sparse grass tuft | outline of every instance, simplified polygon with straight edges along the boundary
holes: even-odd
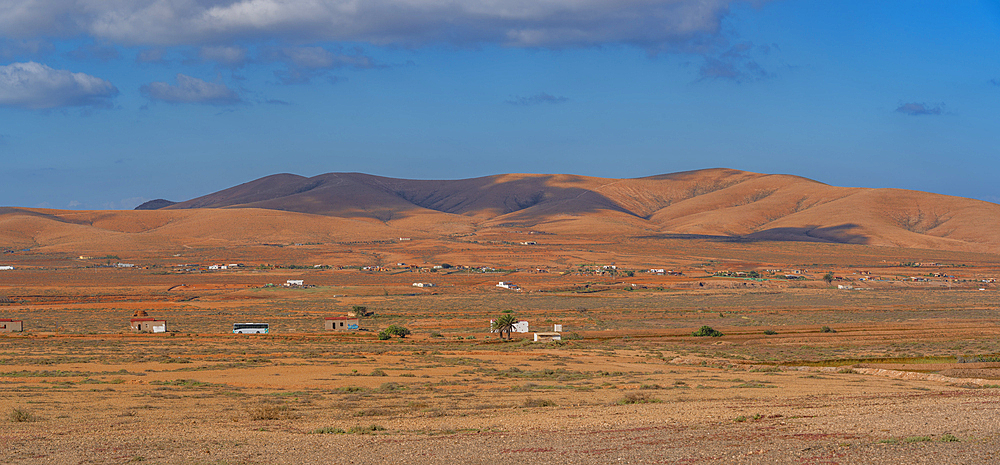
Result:
[[[37,417],[31,412],[21,407],[13,407],[9,414],[9,418],[11,422],[29,422],[36,421]]]
[[[537,399],[528,397],[524,402],[522,406],[527,408],[542,407],[547,407],[556,406],[556,403],[554,401],[547,399]]]
[[[629,393],[615,402],[618,405],[644,404],[649,403],[661,403],[661,400],[651,396],[650,394],[643,392],[632,392],[634,393]]]
[[[365,427],[358,426],[352,427],[346,433],[357,434],[369,434],[378,431],[383,431],[386,429],[380,425],[372,424],[372,425]]]
[[[315,429],[309,432],[309,434],[344,434],[347,432],[341,428],[328,427],[321,428]]]
[[[274,402],[262,402],[250,409],[250,419],[255,421],[268,420],[280,420],[297,418],[296,414],[288,405]]]
[[[766,335],[777,335],[778,333],[778,332],[774,330],[769,329],[762,332]]]
[[[943,435],[939,438],[940,443],[941,442],[959,442],[959,439],[955,436],[949,433],[947,433]]]

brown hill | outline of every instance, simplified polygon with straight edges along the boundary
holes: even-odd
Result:
[[[152,210],[127,212],[71,211],[13,208],[0,209],[0,244],[63,245],[78,251],[95,244],[113,245],[116,250],[153,243],[166,248],[188,245],[215,246],[270,242],[320,242],[388,239],[398,236],[438,237],[455,233],[513,229],[607,238],[708,236],[729,241],[807,241],[1000,253],[1000,205],[975,200],[914,191],[834,187],[796,176],[763,174],[724,169],[712,169],[632,179],[612,179],[570,175],[512,174],[446,181],[395,179],[356,173],[332,173],[309,178],[288,174],[273,175],[198,198]]]
[[[670,234],[720,236],[743,240],[782,240],[831,242],[946,249],[995,248],[1000,242],[994,235],[1000,225],[998,204],[915,191],[834,187],[797,176],[760,174],[726,169],[711,169],[632,179],[611,179],[569,175],[510,174],[449,181],[405,180],[354,173],[333,173],[308,178],[287,174],[271,176],[168,207],[172,209],[209,208],[261,208],[349,218],[369,218],[409,228],[446,218],[450,221],[481,227],[519,227],[566,233]]]

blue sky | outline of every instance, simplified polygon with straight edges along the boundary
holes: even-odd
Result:
[[[835,185],[906,188],[1000,202],[1000,81],[1000,1],[688,0],[6,0],[0,10],[0,205],[78,209],[131,208],[151,198],[185,200],[281,171],[309,176],[328,172],[353,171],[403,178],[452,179],[513,172],[566,173],[610,177],[636,177],[710,167],[800,175]]]

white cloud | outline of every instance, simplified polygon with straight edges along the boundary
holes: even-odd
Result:
[[[352,67],[362,69],[373,68],[377,66],[372,58],[365,55],[359,50],[354,50],[347,53],[339,49],[335,52],[322,47],[273,47],[261,50],[260,59],[264,61],[281,62],[287,65],[287,70],[276,71],[275,75],[285,84],[300,84],[310,82],[313,78],[326,75],[329,70],[344,67]]]
[[[227,67],[238,68],[243,66],[247,61],[247,49],[242,47],[230,46],[207,46],[201,48],[199,55],[203,60],[216,62]]]
[[[177,73],[176,80],[177,84],[173,85],[163,82],[154,82],[141,86],[140,90],[142,94],[151,99],[172,103],[196,103],[216,105],[230,105],[240,103],[242,99],[224,84],[207,82],[200,79]]]
[[[242,40],[357,41],[379,44],[418,45],[428,43],[472,44],[495,43],[518,47],[559,47],[625,43],[658,50],[697,36],[716,33],[731,4],[742,0],[4,0],[0,13],[0,35],[15,38],[87,35],[125,45],[210,45]]]
[[[57,70],[43,64],[28,62],[0,66],[0,106],[5,106],[32,109],[48,109],[60,107],[83,106],[96,106],[107,107],[111,105],[111,99],[119,93],[118,89],[106,80],[82,73],[75,73],[65,70]]]

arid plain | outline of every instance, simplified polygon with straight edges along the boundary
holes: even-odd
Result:
[[[790,176],[779,181],[731,170],[666,175],[685,185],[660,189],[658,197],[635,186],[657,180],[567,180],[582,191],[524,189],[493,180],[510,211],[490,212],[489,186],[462,186],[463,199],[453,193],[418,196],[407,186],[385,188],[412,203],[383,208],[300,197],[323,183],[250,189],[273,205],[211,204],[131,212],[79,212],[9,208],[0,212],[0,264],[15,267],[0,272],[0,317],[23,320],[24,332],[0,334],[0,461],[11,463],[523,463],[992,463],[1000,459],[1000,335],[996,279],[1000,274],[993,204],[913,192],[846,191]],[[489,330],[489,321],[507,312],[529,322],[532,331],[505,343]],[[359,332],[324,331],[324,317],[342,316],[365,306]],[[167,333],[133,334],[128,320],[139,311],[167,321]],[[268,322],[270,335],[233,335],[233,322]],[[556,323],[563,326],[561,342],[531,343],[534,331],[550,331]],[[379,341],[376,333],[392,324],[407,327],[412,334]],[[643,210],[622,199],[626,190],[633,199],[657,198],[660,206]],[[693,336],[704,325],[723,335]],[[585,205],[579,202],[598,191],[605,195]],[[305,287],[282,287],[289,280],[304,280]],[[295,207],[323,204],[324,212]]]

